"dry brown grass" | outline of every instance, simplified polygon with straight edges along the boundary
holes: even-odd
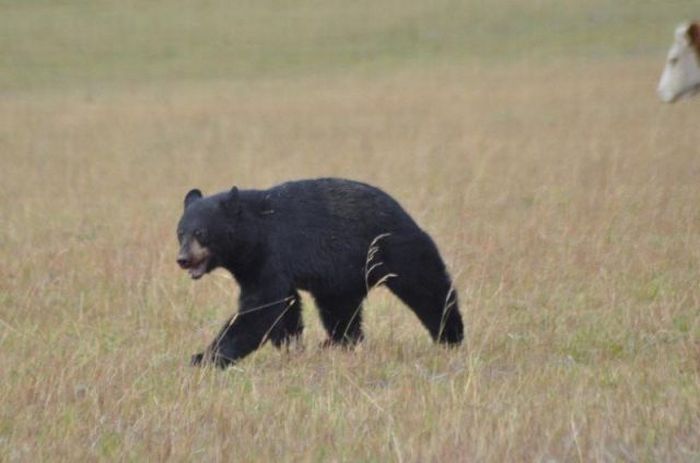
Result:
[[[252,84],[202,83],[123,87],[92,93],[27,93],[4,97],[0,106],[0,155],[2,159],[0,251],[0,460],[353,461],[475,461],[560,460],[691,461],[700,458],[700,145],[698,100],[667,107],[655,102],[653,88],[659,62],[629,59],[624,62],[556,63],[535,69],[524,65],[446,67],[376,76],[268,81]],[[367,341],[353,353],[316,348],[324,334],[307,299],[305,350],[284,355],[266,346],[233,369],[222,372],[188,368],[188,355],[202,348],[234,306],[236,286],[221,272],[193,284],[175,265],[175,227],[184,193],[192,186],[211,192],[231,187],[266,187],[284,179],[338,175],[370,182],[392,193],[435,238],[455,277],[468,330],[467,345],[453,352],[434,347],[415,317],[385,291],[374,292],[366,306]]]

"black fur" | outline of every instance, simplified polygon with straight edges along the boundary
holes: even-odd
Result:
[[[331,344],[352,345],[363,339],[361,319],[362,302],[368,290],[377,284],[384,284],[414,311],[435,341],[456,346],[463,339],[463,327],[456,296],[444,264],[432,239],[423,232],[395,200],[377,188],[353,181],[338,179],[318,179],[285,183],[267,190],[232,190],[205,198],[198,189],[190,191],[185,198],[185,210],[178,226],[178,237],[182,245],[178,263],[185,268],[192,268],[204,260],[194,261],[190,251],[194,242],[207,250],[208,261],[201,264],[202,274],[220,266],[231,272],[241,287],[238,313],[224,327],[206,351],[193,357],[192,363],[212,362],[223,367],[247,355],[269,339],[276,346],[283,346],[302,333],[301,305],[297,289],[309,291],[314,297]]]

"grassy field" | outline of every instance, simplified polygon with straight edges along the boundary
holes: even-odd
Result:
[[[0,1],[0,461],[170,460],[179,461],[699,461],[700,449],[700,99],[665,107],[656,100],[654,89],[675,22],[693,16],[693,2],[584,1],[332,2],[80,2]],[[353,352],[319,349],[324,336],[310,299],[305,297],[305,348],[283,354],[267,345],[227,372],[188,368],[189,356],[203,348],[235,306],[237,285],[220,270],[194,284],[176,265],[175,226],[186,190],[197,186],[209,193],[236,186],[262,188],[287,179],[327,175],[347,177],[374,183],[394,195],[435,239],[455,278],[468,331],[466,345],[451,352],[434,346],[414,315],[383,289],[372,293],[366,305],[366,342]]]

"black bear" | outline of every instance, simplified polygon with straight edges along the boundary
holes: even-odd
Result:
[[[193,356],[192,364],[210,363],[224,367],[252,352],[269,339],[278,348],[301,335],[303,328],[299,290],[306,290],[313,296],[329,338],[327,343],[351,346],[362,339],[361,314],[362,301],[373,286],[384,284],[413,310],[435,341],[451,345],[459,344],[463,338],[463,326],[456,295],[444,264],[432,239],[424,232],[392,197],[375,187],[350,180],[325,178],[289,182],[264,190],[232,190],[206,197],[196,188],[188,192],[184,200],[184,212],[176,230],[180,246],[177,262],[195,280],[219,266],[229,270],[240,286],[239,311],[224,326],[211,345],[203,352]]]

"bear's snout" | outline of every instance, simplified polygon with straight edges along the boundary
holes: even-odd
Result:
[[[207,247],[202,247],[196,240],[192,240],[185,244],[181,249],[177,256],[176,261],[181,268],[188,271],[188,272],[193,279],[198,279],[209,271],[210,257],[210,252]]]
[[[179,266],[183,269],[188,269],[191,265],[191,260],[184,256],[180,255],[181,256],[178,256],[176,261]]]

